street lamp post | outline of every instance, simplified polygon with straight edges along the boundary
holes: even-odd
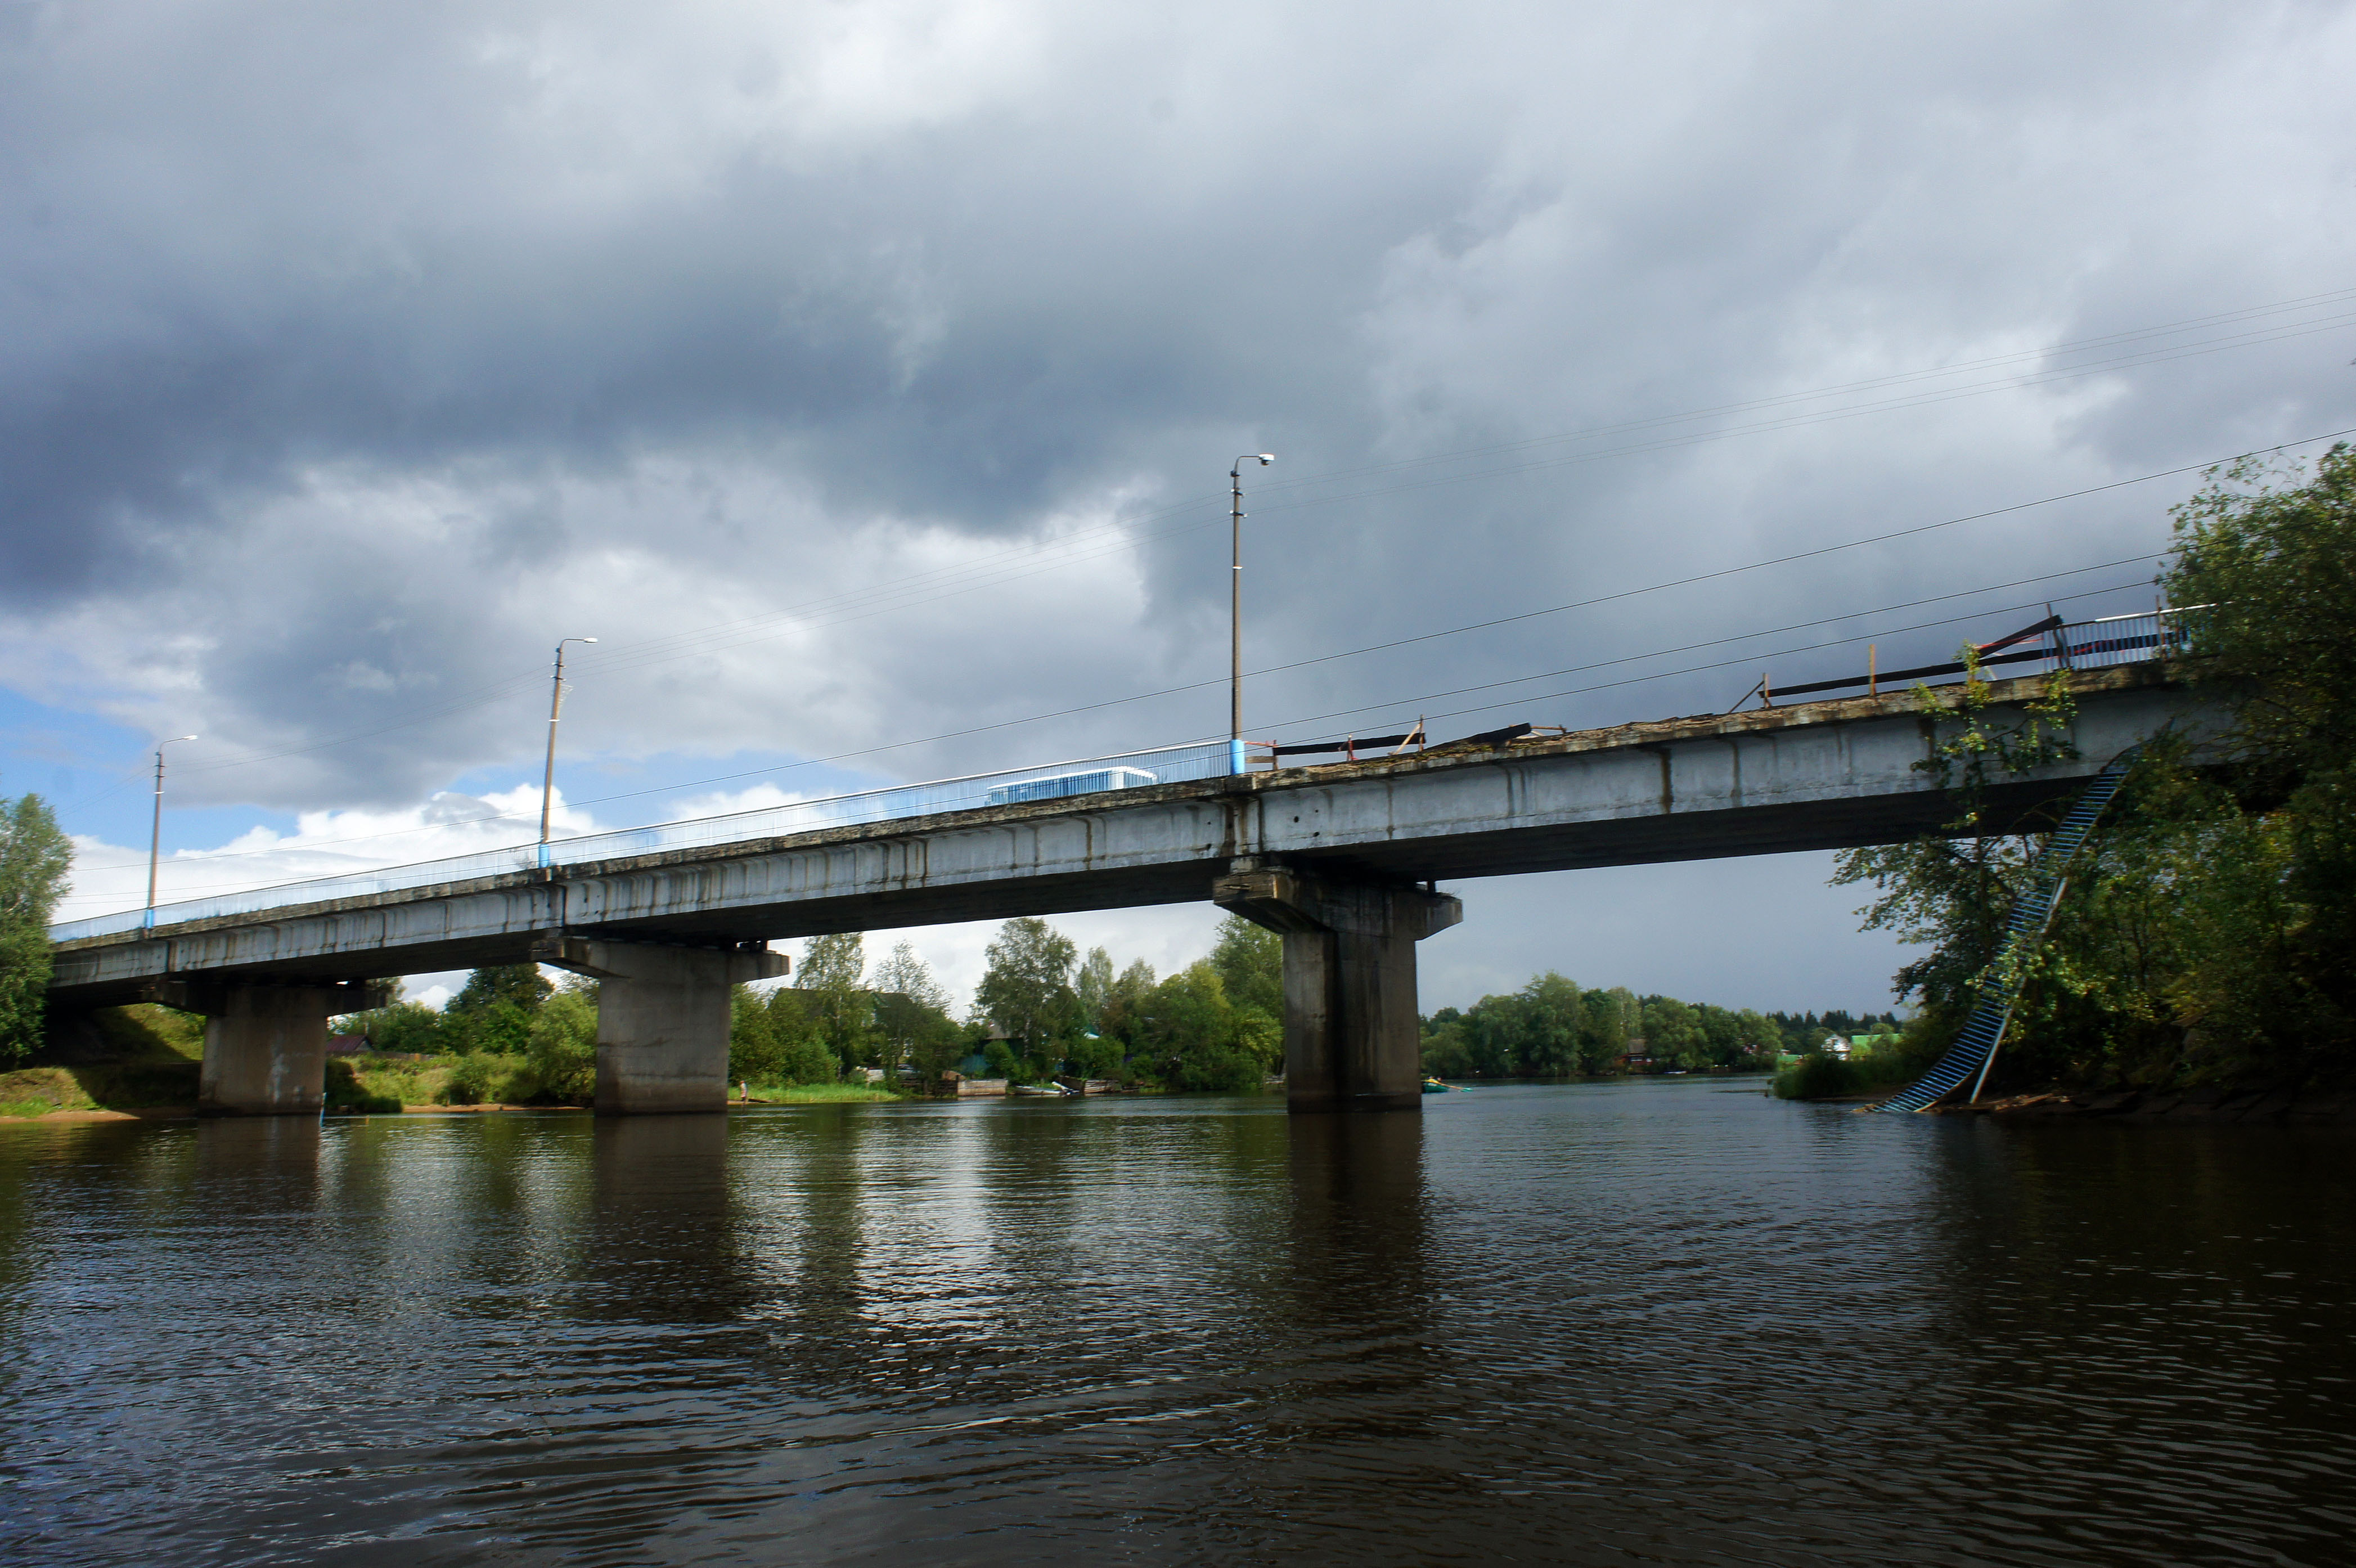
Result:
[[[1231,715],[1230,773],[1240,774],[1246,771],[1242,714],[1242,682],[1240,524],[1244,515],[1241,506],[1240,467],[1244,461],[1256,459],[1264,467],[1276,460],[1270,453],[1239,455],[1231,469],[1231,522],[1233,565],[1231,576]]]
[[[540,826],[538,865],[544,868],[549,863],[553,769],[563,682],[564,650],[568,643],[595,644],[598,639],[594,637],[562,638],[555,647],[551,714],[549,724],[543,785],[543,802]]]
[[[154,925],[157,894],[157,879],[160,856],[160,828],[164,785],[165,764],[164,746],[178,742],[198,740],[198,736],[192,735],[166,739],[158,744],[155,752],[155,768],[150,868],[144,928],[152,929]]]

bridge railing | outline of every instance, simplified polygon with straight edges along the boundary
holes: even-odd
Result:
[[[152,914],[155,925],[382,894],[498,875],[544,865],[557,867],[996,805],[1098,794],[1111,790],[1221,776],[1230,769],[1230,746],[1225,740],[1087,758],[817,798],[734,812],[554,840],[451,857],[272,884],[159,906]],[[145,909],[134,909],[52,925],[48,936],[57,942],[134,930],[152,923]]]
[[[2057,627],[2048,637],[2046,668],[2088,669],[2178,656],[2192,651],[2200,623],[2209,607],[2203,606],[2110,617]]]
[[[2085,669],[2174,657],[2194,651],[2206,613],[2214,607],[2203,605],[2065,623],[2055,617],[1980,648],[1972,666],[1960,660],[1794,683],[1778,684],[1766,673],[1735,706],[1739,709],[1754,696],[1765,703],[1863,688],[1869,692],[1902,691],[1907,683],[1965,674],[1972,668],[1997,677],[2022,673],[2012,666],[2039,665],[2040,673],[2061,669]]]

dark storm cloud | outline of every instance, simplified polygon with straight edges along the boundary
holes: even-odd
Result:
[[[657,638],[985,564],[979,548],[1215,492],[1235,451],[1280,449],[1252,525],[1253,660],[1288,659],[1822,543],[2352,423],[2345,331],[1633,457],[1502,475],[1506,458],[1470,460],[1423,489],[1393,474],[1287,492],[1282,481],[1904,372],[2347,286],[2350,16],[2337,7],[1892,9],[1256,7],[1130,20],[1064,5],[337,7],[146,4],[19,7],[1,52],[1,457],[9,639],[27,687],[273,759],[189,778],[198,794],[284,805],[412,800],[465,769],[522,757],[547,643],[585,628],[583,742],[613,751],[844,750],[1220,674],[1225,575],[1216,499],[1130,556],[657,664],[630,659]],[[1976,585],[2151,548],[2162,496],[1994,522],[1947,546],[1893,548],[1258,683],[1253,714],[1269,724]],[[906,754],[888,765],[934,772],[1216,729],[1216,693]],[[1732,699],[1716,675],[1616,699],[1640,712]]]

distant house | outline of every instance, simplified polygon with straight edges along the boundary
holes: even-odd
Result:
[[[370,1049],[367,1037],[359,1034],[332,1034],[327,1036],[326,1054],[330,1057],[348,1057],[369,1054]]]

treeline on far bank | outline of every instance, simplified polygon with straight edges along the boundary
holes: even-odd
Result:
[[[1892,1015],[1736,1011],[1658,994],[1638,995],[1625,988],[1587,989],[1549,970],[1512,993],[1486,995],[1468,1009],[1443,1007],[1423,1020],[1422,1061],[1426,1073],[1441,1079],[1537,1079],[1610,1076],[1625,1072],[1772,1070],[1781,1058],[1820,1050],[1826,1037],[1898,1028]]]
[[[868,1079],[872,1069],[888,1085],[918,1092],[942,1085],[952,1072],[1031,1083],[1063,1078],[1112,1079],[1136,1089],[1229,1090],[1256,1088],[1281,1066],[1281,953],[1277,937],[1237,918],[1223,923],[1208,956],[1165,978],[1142,960],[1119,967],[1102,947],[1085,953],[1044,919],[1008,920],[987,949],[987,970],[963,1021],[946,990],[906,942],[871,968],[861,932],[810,939],[790,984],[769,989],[737,987],[733,999],[728,1076],[755,1095]],[[337,1027],[367,1036],[371,1057],[352,1064],[344,1095],[354,1103],[434,1098],[459,1102],[584,1102],[594,1094],[597,986],[579,979],[554,985],[531,965],[477,970],[443,1010],[407,1001],[342,1019]]]
[[[986,972],[961,1020],[952,999],[906,942],[870,967],[860,933],[811,939],[790,984],[734,994],[728,1074],[755,1096],[881,1077],[891,1087],[923,1093],[957,1074],[1028,1082],[1093,1078],[1147,1090],[1254,1090],[1282,1069],[1282,968],[1280,939],[1238,918],[1223,923],[1206,957],[1166,977],[1141,960],[1119,966],[1102,947],[1082,953],[1046,920],[1009,920],[988,947]],[[1758,1014],[1616,989],[1585,991],[1551,971],[1510,995],[1485,997],[1468,1009],[1443,1008],[1424,1021],[1424,1068],[1434,1075],[1469,1079],[1596,1077],[1634,1071],[1757,1069],[1877,1021],[1844,1014]],[[594,1094],[596,985],[584,980],[554,984],[530,965],[477,970],[444,1010],[404,1002],[342,1020],[341,1029],[366,1036],[372,1049],[330,1089],[337,1102],[583,1102]]]

